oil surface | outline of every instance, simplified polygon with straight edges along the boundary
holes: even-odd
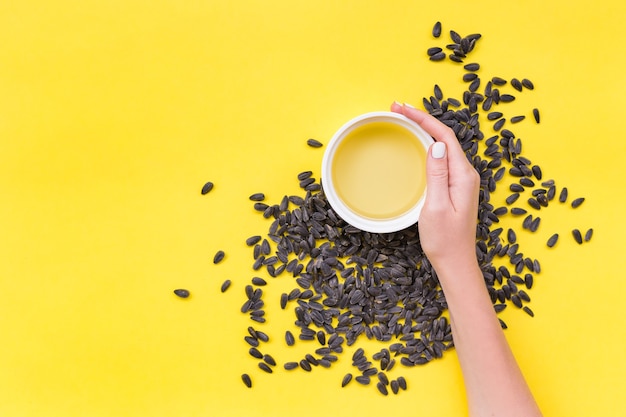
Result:
[[[425,164],[426,152],[417,138],[410,132],[404,128],[388,122],[374,122],[356,128],[348,134],[337,148],[332,163],[332,179],[339,197],[355,214],[372,219],[386,219],[398,217],[412,208],[420,199],[424,191],[426,183],[425,172]]]

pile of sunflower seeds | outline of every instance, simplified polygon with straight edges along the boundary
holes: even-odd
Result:
[[[286,196],[277,204],[266,204],[263,192],[249,196],[255,209],[272,222],[266,235],[251,236],[245,242],[253,251],[254,271],[265,269],[270,277],[291,276],[295,287],[276,301],[282,309],[292,309],[299,332],[296,338],[290,330],[285,331],[285,344],[310,343],[311,351],[297,360],[282,363],[284,369],[311,372],[316,366],[330,368],[347,346],[358,344],[360,338],[377,339],[385,347],[368,358],[362,348],[357,348],[352,357],[353,373],[346,374],[341,381],[342,388],[354,380],[363,385],[371,384],[375,376],[377,390],[384,395],[407,389],[407,382],[403,376],[390,380],[387,374],[397,363],[405,367],[423,365],[443,355],[453,344],[450,324],[444,314],[447,305],[436,274],[421,248],[417,225],[395,233],[371,233],[360,230],[343,221],[330,206],[320,183],[309,170],[296,176],[305,196]],[[522,154],[522,141],[508,127],[525,119],[524,114],[508,118],[494,108],[515,99],[515,95],[501,91],[508,83],[518,92],[535,89],[531,80],[490,78],[482,85],[479,63],[467,63],[462,79],[469,84],[461,100],[444,96],[440,87],[435,84],[433,96],[423,99],[424,109],[453,130],[468,158],[481,177],[476,238],[476,253],[495,311],[499,313],[511,304],[534,317],[533,311],[525,304],[531,301],[527,291],[533,287],[534,277],[541,269],[539,261],[521,252],[515,230],[498,227],[500,218],[507,215],[524,217],[520,226],[533,232],[539,230],[541,219],[536,213],[553,203],[558,188],[554,180],[544,180],[541,168]],[[246,299],[240,309],[256,323],[265,323],[264,279],[255,276],[245,288]],[[250,326],[244,339],[250,345],[249,352],[264,372],[273,373],[278,364],[272,356],[263,353],[263,344],[270,340],[265,333]],[[452,51],[447,58],[456,63],[462,63],[474,49],[482,35],[474,34],[464,37],[450,30],[451,43],[444,47]],[[504,180],[511,180],[505,206],[496,207],[490,203],[490,197]],[[493,135],[486,139],[479,122],[481,111],[492,124]],[[440,46],[428,48],[427,53],[431,61],[443,61],[446,55]],[[438,21],[432,32],[435,39],[441,37],[442,25]],[[566,188],[561,188],[558,203],[565,203],[568,197]],[[313,148],[323,147],[323,143],[310,138],[306,143]],[[578,244],[583,242],[582,233],[576,228],[572,233]],[[242,380],[247,387],[253,387],[249,374],[242,374]],[[559,238],[555,232],[546,244],[552,248]],[[573,208],[579,207],[585,198],[577,198],[570,203]],[[540,123],[539,109],[531,110],[535,122]],[[214,260],[219,263],[225,256],[220,250]],[[223,293],[232,283],[228,280],[220,287]],[[583,239],[588,242],[593,234],[590,228]],[[516,204],[526,194],[527,204]]]

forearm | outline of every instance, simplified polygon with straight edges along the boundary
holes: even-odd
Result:
[[[466,388],[470,416],[542,416],[538,408],[510,349],[495,313],[480,270],[476,262],[469,262],[465,268],[440,266],[437,271],[448,305],[454,342],[462,370]]]

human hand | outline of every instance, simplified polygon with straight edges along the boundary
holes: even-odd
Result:
[[[404,115],[417,123],[437,141],[429,148],[426,166],[427,188],[425,203],[420,216],[418,224],[422,248],[438,274],[443,269],[456,271],[471,266],[477,265],[475,246],[478,203],[478,192],[480,184],[480,177],[468,160],[452,130],[428,114],[405,104],[392,103],[391,110]]]

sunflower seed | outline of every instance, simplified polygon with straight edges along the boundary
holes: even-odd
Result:
[[[268,373],[273,373],[273,371],[267,364],[263,362],[259,362],[258,365],[259,368]]]
[[[251,201],[255,201],[259,202],[264,200],[265,199],[265,195],[262,193],[255,193],[251,195],[250,194],[249,198]]]
[[[212,182],[208,182],[202,187],[201,191],[201,194],[204,195],[208,193],[213,189],[214,185]]]
[[[579,207],[584,201],[585,199],[581,197],[582,198],[577,198],[572,201],[571,204],[572,207],[575,208]]]
[[[517,116],[511,117],[510,122],[514,124],[520,122],[525,119],[525,116],[521,115]]]
[[[263,360],[268,364],[272,366],[276,366],[276,362],[272,356],[268,354],[266,354],[263,356]]]
[[[503,102],[511,102],[515,100],[515,96],[508,94],[504,94],[500,95],[500,101]]]
[[[249,388],[253,387],[252,386],[252,382],[249,375],[247,374],[242,374],[241,378],[244,384]]]
[[[295,339],[292,333],[288,330],[287,330],[285,334],[285,339],[288,346],[293,346],[295,343]]]
[[[221,286],[221,292],[223,293],[229,288],[231,284],[231,280],[227,280],[229,279],[225,280]]]
[[[353,374],[349,373],[345,375],[342,380],[341,386],[344,387],[352,380],[352,375]]]
[[[591,240],[593,233],[593,229],[591,228],[587,230],[584,237],[584,241],[587,242],[590,240]]]
[[[563,203],[567,201],[568,194],[568,191],[566,187],[564,187],[561,191],[559,198],[559,200],[562,204]]]
[[[442,48],[438,47],[432,47],[427,50],[427,54],[429,57],[441,52],[442,52]]]
[[[220,250],[214,255],[213,262],[215,264],[216,264],[220,262],[224,259],[225,255],[224,251]]]
[[[432,37],[439,38],[441,34],[442,28],[441,22],[437,21],[434,25],[432,30],[432,34],[434,36]]]
[[[256,244],[261,240],[261,236],[257,235],[256,235],[248,238],[246,241],[247,246],[252,246]]]
[[[174,294],[181,298],[187,298],[190,296],[190,292],[188,290],[184,289],[176,289],[172,292],[174,292]]]
[[[513,204],[519,198],[520,194],[519,193],[515,193],[513,194],[512,194],[506,198],[506,204],[509,205]]]
[[[522,90],[522,83],[516,78],[512,78],[510,82],[513,87],[517,90],[521,92]]]
[[[262,359],[263,358],[263,354],[256,348],[255,347],[251,347],[249,350],[249,354],[254,357],[258,359]]]
[[[477,63],[471,63],[464,65],[464,69],[468,71],[478,71],[480,67],[481,66]]]
[[[388,395],[388,391],[386,386],[381,382],[379,381],[376,386],[380,393],[386,396]]]
[[[315,139],[311,138],[307,140],[307,145],[314,148],[319,148],[323,146],[323,144],[317,140]]]
[[[520,208],[514,207],[516,208],[511,208],[510,213],[514,215],[522,215],[527,213],[527,210],[523,209],[524,208]]]
[[[402,376],[401,376],[397,378],[397,383],[398,381],[399,386],[402,390],[406,390],[407,388],[407,383],[404,377]]]
[[[573,229],[572,232],[572,234],[575,240],[578,244],[582,244],[583,243],[583,239],[581,233],[578,229]]]
[[[536,123],[540,123],[540,114],[538,109],[536,108],[535,107],[532,111],[534,119],[535,119]]]
[[[529,316],[534,317],[534,313],[529,307],[525,306],[521,309],[525,312],[529,315]]]
[[[445,52],[442,51],[431,56],[428,58],[432,61],[440,61],[444,59],[445,59],[446,55]]]
[[[399,390],[399,384],[397,380],[392,380],[390,383],[391,389],[394,394],[397,394]]]
[[[296,362],[287,362],[283,364],[284,368],[284,369],[288,370],[292,370],[298,367],[298,363]]]
[[[312,368],[311,369],[311,364],[305,359],[304,359],[299,362],[300,367],[304,370],[308,372],[310,372]]]
[[[498,131],[502,128],[506,121],[507,120],[503,118],[494,123],[493,127],[494,131]]]
[[[547,242],[547,246],[551,248],[554,247],[558,240],[559,236],[557,233],[555,233],[549,238]]]
[[[355,378],[356,381],[363,385],[368,385],[370,382],[370,378],[369,376],[362,375],[360,376],[355,377]]]
[[[526,88],[530,90],[533,90],[534,88],[534,84],[529,80],[525,78],[520,83]]]

